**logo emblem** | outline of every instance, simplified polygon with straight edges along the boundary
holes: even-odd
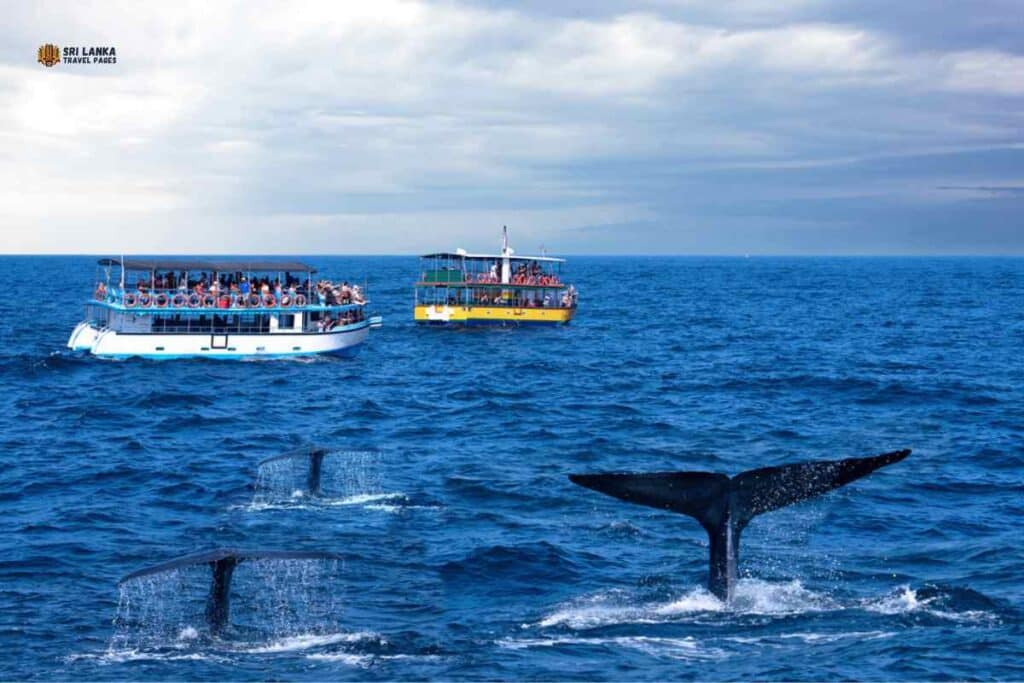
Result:
[[[38,57],[37,61],[47,67],[51,67],[60,62],[61,60],[59,47],[52,44],[46,44],[39,47],[38,52]]]

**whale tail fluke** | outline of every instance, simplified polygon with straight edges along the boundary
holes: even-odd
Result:
[[[211,569],[211,585],[205,612],[206,620],[212,633],[220,632],[229,622],[231,579],[238,564],[248,560],[337,560],[341,557],[332,553],[312,551],[291,551],[220,548],[213,550],[187,555],[128,574],[119,581],[118,585],[143,577],[203,564],[209,565]]]
[[[800,463],[745,471],[731,478],[721,473],[693,472],[575,474],[568,476],[574,483],[625,501],[687,515],[696,519],[708,533],[711,547],[709,589],[721,598],[730,600],[735,581],[740,533],[754,516],[821,495],[856,480],[884,466],[903,460],[912,452],[906,449],[869,457]]]

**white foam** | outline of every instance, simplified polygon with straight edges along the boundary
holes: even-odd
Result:
[[[854,632],[824,633],[814,632],[801,632],[751,637],[734,636],[724,638],[728,641],[744,644],[755,644],[770,643],[780,640],[799,640],[807,644],[825,644],[847,639],[872,640],[888,638],[897,635],[894,631],[856,631]]]
[[[868,611],[874,612],[886,615],[897,615],[921,612],[939,618],[957,622],[973,622],[998,620],[997,616],[989,612],[978,610],[968,610],[961,612],[957,612],[941,609],[933,605],[938,596],[921,599],[917,592],[908,585],[903,585],[894,592],[880,598],[875,598],[862,601],[861,606]]]
[[[358,494],[336,499],[324,499],[320,502],[324,505],[337,506],[360,505],[366,505],[375,502],[405,498],[405,494],[398,492],[392,493],[384,493]]]
[[[733,612],[741,614],[764,615],[784,615],[826,611],[839,609],[840,605],[827,595],[805,588],[799,580],[794,580],[784,583],[777,583],[756,579],[744,579],[736,583],[734,598],[728,609]]]
[[[307,655],[307,659],[319,661],[338,662],[357,667],[364,668],[368,668],[373,662],[373,657],[369,655],[362,655],[346,653],[326,654],[319,653]]]
[[[369,632],[355,632],[351,633],[309,634],[303,634],[287,637],[262,645],[242,648],[242,651],[255,654],[265,654],[298,651],[340,643],[349,643],[370,640],[380,640],[380,635]]]
[[[569,637],[522,639],[508,639],[497,641],[498,646],[512,650],[571,645],[594,646],[612,646],[633,649],[649,654],[683,660],[706,660],[719,659],[726,656],[725,652],[716,648],[704,648],[692,637],[677,638],[638,636],[621,636],[619,637],[579,638]]]
[[[187,626],[182,628],[177,637],[179,641],[184,641],[193,640],[198,638],[199,632],[195,627]]]
[[[163,661],[199,661],[228,662],[229,660],[224,657],[208,653],[197,652],[183,653],[172,653],[155,650],[130,649],[122,650],[108,650],[101,653],[86,653],[69,655],[65,660],[71,662],[78,660],[96,660],[103,664],[156,660]]]
[[[343,653],[316,653],[307,655],[307,659],[319,661],[338,662],[363,668],[367,668],[377,661],[388,661],[415,660],[420,662],[439,661],[443,658],[438,655],[417,655],[407,654],[385,655],[374,655]]]
[[[775,583],[753,579],[743,579],[737,583],[733,603],[724,603],[704,588],[695,588],[668,602],[634,603],[634,596],[621,591],[611,591],[578,600],[559,608],[539,621],[536,625],[543,628],[563,626],[578,630],[625,623],[659,623],[702,619],[711,614],[725,613],[743,615],[785,615],[837,609],[836,603],[827,596],[806,589],[796,580],[784,583]]]
[[[235,506],[248,512],[258,512],[274,510],[315,510],[327,507],[362,506],[366,509],[379,509],[374,503],[406,498],[405,494],[400,492],[389,493],[360,494],[338,498],[333,498],[310,497],[300,490],[295,490],[288,499],[280,500],[257,500],[244,505]],[[402,506],[393,506],[397,509]]]

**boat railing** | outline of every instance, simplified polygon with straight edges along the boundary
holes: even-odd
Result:
[[[105,290],[96,290],[92,300],[129,309],[194,311],[201,310],[224,311],[238,311],[263,309],[282,310],[307,309],[311,310],[344,307],[355,307],[365,305],[365,301],[351,299],[331,302],[325,295],[315,292],[309,298],[304,292],[273,294],[230,292],[220,293],[206,292],[202,294],[182,289],[163,289],[157,288],[135,289],[122,289],[118,287],[111,287]]]
[[[498,307],[502,308],[525,309],[567,310],[577,308],[576,300],[552,302],[548,304],[528,302],[523,300],[510,299],[480,300],[473,300],[467,303],[454,298],[448,301],[421,301],[416,303],[421,306],[434,306],[438,307],[451,306]]]
[[[504,285],[510,287],[520,286],[537,287],[561,287],[566,286],[557,275],[526,276],[517,275],[512,277],[508,283],[502,283],[499,278],[487,273],[453,273],[456,277],[437,277],[435,272],[424,272],[419,284],[436,286],[453,285],[466,286],[478,285],[485,286]]]

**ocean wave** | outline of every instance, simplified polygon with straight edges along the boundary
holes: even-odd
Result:
[[[915,590],[906,585],[882,596],[846,602],[829,594],[812,591],[797,580],[779,583],[755,579],[742,579],[737,584],[733,601],[727,604],[703,588],[695,588],[668,601],[643,601],[634,593],[622,590],[613,590],[579,598],[557,608],[533,624],[523,624],[524,628],[543,628],[563,627],[578,631],[624,624],[655,624],[688,621],[706,622],[709,618],[722,619],[751,616],[783,617],[853,610],[860,610],[885,615],[926,614],[942,619],[960,622],[977,622],[998,620],[997,605],[976,591],[928,586]]]
[[[994,622],[999,620],[998,606],[984,595],[970,589],[929,584],[917,589],[904,585],[881,597],[863,600],[860,604],[866,610],[885,615],[925,614],[939,619],[957,622]]]
[[[692,637],[677,638],[646,636],[618,636],[614,637],[571,637],[508,639],[499,640],[496,644],[502,648],[516,650],[570,646],[601,647],[617,647],[633,649],[649,655],[687,661],[704,661],[720,659],[728,656],[727,652],[719,648],[704,646]]]
[[[635,594],[620,590],[608,591],[574,601],[543,617],[536,625],[542,628],[563,626],[576,630],[583,630],[616,624],[661,623],[690,620],[711,615],[762,615],[779,616],[825,611],[836,608],[836,604],[829,596],[806,589],[799,581],[776,583],[754,579],[743,579],[737,583],[733,603],[725,603],[704,588],[694,588],[668,601],[637,602]]]

